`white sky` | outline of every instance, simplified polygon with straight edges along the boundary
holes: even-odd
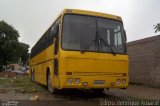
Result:
[[[45,31],[52,23],[62,10],[66,8],[72,8],[79,9],[88,10],[107,13],[121,16],[122,17],[127,34],[128,38],[128,41],[132,41],[151,36],[155,35],[153,28],[153,27],[156,23],[160,23],[160,0],[0,0],[0,20],[4,20],[9,24],[13,25],[19,32],[21,37],[20,36],[20,41],[24,42],[28,44],[32,47],[42,35]]]

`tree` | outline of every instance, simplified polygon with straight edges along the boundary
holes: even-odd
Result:
[[[8,41],[9,40],[13,40],[18,41],[19,34],[17,30],[15,29],[13,28],[15,27],[13,27],[5,22],[6,21],[0,21],[0,38],[3,38]]]
[[[20,55],[21,61],[24,63],[22,64],[26,64],[29,58],[29,52],[28,54],[29,49],[28,51],[29,47],[29,45],[24,43],[20,43],[20,47],[21,51],[20,49],[21,53]]]
[[[25,62],[27,57],[29,45],[28,45],[24,43],[20,43],[18,40],[19,34],[17,30],[12,26],[8,24],[4,21],[0,21],[0,70],[2,67],[2,65],[6,65],[12,63],[16,63],[21,57],[23,60],[23,62]]]
[[[156,24],[158,25],[154,25],[155,33],[160,32],[160,23]]]

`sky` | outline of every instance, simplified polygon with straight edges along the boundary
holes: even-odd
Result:
[[[160,0],[0,0],[0,20],[4,20],[5,21],[16,29],[17,29],[20,35],[19,41],[29,44],[31,48],[32,48],[37,41],[49,27],[54,21],[57,17],[62,11],[64,9],[68,8],[88,10],[105,13],[117,15],[122,17],[124,25],[125,30],[126,30],[128,42],[156,35],[160,33],[154,33],[153,25],[160,23],[160,16],[159,12],[160,8]]]

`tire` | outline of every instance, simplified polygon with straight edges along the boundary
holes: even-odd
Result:
[[[51,75],[49,71],[47,74],[47,87],[48,91],[52,94],[56,92],[56,89],[53,87],[51,79]]]
[[[33,70],[31,73],[31,81],[35,82],[35,72]]]

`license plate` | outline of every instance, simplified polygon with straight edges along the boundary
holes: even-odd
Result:
[[[105,84],[105,81],[103,80],[95,80],[94,83],[96,85],[100,85]]]

